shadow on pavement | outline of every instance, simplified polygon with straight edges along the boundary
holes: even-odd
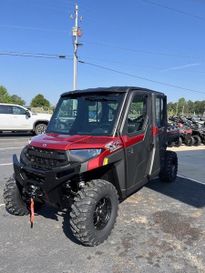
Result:
[[[196,208],[201,208],[205,207],[205,184],[201,184],[192,180],[178,177],[176,182],[170,183],[165,183],[161,182],[157,179],[152,181],[146,185],[146,187],[162,194],[170,197],[174,199]],[[62,224],[62,228],[64,233],[67,238],[76,244],[80,244],[73,235],[71,230],[69,221],[70,219],[69,210],[64,211],[60,211],[54,207],[45,206],[37,213],[46,218],[51,219],[55,221],[59,221],[59,217],[63,218]]]
[[[169,183],[165,183],[161,182],[158,180],[154,180],[149,183],[148,183],[146,187],[177,200],[186,204],[197,208],[201,208],[205,207],[205,184],[202,184],[194,181],[190,179],[187,179],[178,177],[176,181],[177,182]]]
[[[69,210],[65,211],[60,211],[53,207],[45,206],[39,210],[38,214],[46,218],[51,219],[57,221],[59,221],[59,217],[63,218],[62,227],[64,233],[67,238],[76,244],[79,244],[80,246],[80,242],[73,236],[70,226],[70,225],[69,219],[70,220]]]
[[[4,133],[0,133],[0,138],[15,137],[13,138],[18,137],[26,137],[33,136],[33,134],[29,132],[14,132],[16,133],[12,132],[14,133],[10,132],[2,132]]]

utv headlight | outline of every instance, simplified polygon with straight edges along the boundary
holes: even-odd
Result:
[[[102,152],[102,149],[81,149],[79,150],[69,150],[68,153],[69,161],[74,162],[83,162],[88,161],[88,160],[97,156]]]

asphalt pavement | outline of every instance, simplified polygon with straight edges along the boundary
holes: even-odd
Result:
[[[190,178],[195,180],[199,180],[201,182],[205,184],[205,145],[202,145],[198,147],[191,146],[193,147],[182,146],[178,148],[172,148],[172,150],[176,151],[178,155],[179,165],[179,170],[178,172],[181,176]]]
[[[175,183],[168,184],[155,180],[120,204],[119,209],[119,214],[115,228],[107,241],[101,245],[93,248],[80,245],[73,237],[69,228],[69,214],[59,212],[51,208],[43,208],[35,218],[34,228],[30,229],[28,216],[18,217],[9,215],[5,210],[2,195],[4,183],[12,173],[12,153],[19,155],[22,148],[29,140],[30,135],[7,135],[0,138],[0,273],[7,273],[102,273],[106,272],[117,273],[189,273],[205,273],[205,170],[204,166],[205,154],[205,147],[191,151],[178,151],[180,176]]]

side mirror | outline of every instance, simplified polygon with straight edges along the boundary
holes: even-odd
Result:
[[[31,115],[29,111],[26,111],[26,115],[29,119],[31,116]]]

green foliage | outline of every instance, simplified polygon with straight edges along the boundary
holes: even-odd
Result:
[[[0,102],[3,103],[11,103],[21,105],[25,105],[25,101],[20,97],[16,95],[12,95],[12,96],[8,93],[7,89],[3,86],[0,86]]]
[[[175,103],[171,102],[170,102],[167,104],[168,114],[170,116],[176,115],[176,107]]]
[[[190,100],[188,100],[187,103],[187,112],[190,113],[194,112],[194,102]]]
[[[181,115],[185,114],[187,115],[191,114],[202,115],[205,111],[205,100],[201,101],[194,101],[194,102],[190,100],[186,101],[185,98],[180,98],[177,103],[169,102],[168,105],[168,114],[169,116],[174,115]]]
[[[25,105],[25,102],[22,98],[15,94],[11,95],[10,95],[8,91],[4,86],[0,86],[0,103],[11,103],[21,105]],[[42,107],[47,110],[51,108],[50,102],[41,94],[39,94],[33,98],[31,103],[31,107]]]
[[[14,94],[14,95],[11,96],[11,99],[12,103],[20,105],[23,105],[21,106],[25,105],[25,101],[20,97]]]
[[[3,103],[11,103],[11,98],[7,90],[4,86],[0,86],[0,102]]]
[[[178,113],[182,113],[183,114],[184,113],[186,109],[185,110],[186,106],[186,102],[185,97],[184,99],[183,97],[179,99],[178,102]]]
[[[50,106],[50,102],[41,94],[36,95],[33,99],[32,98],[31,105],[29,106],[34,107],[38,107],[49,108]]]

